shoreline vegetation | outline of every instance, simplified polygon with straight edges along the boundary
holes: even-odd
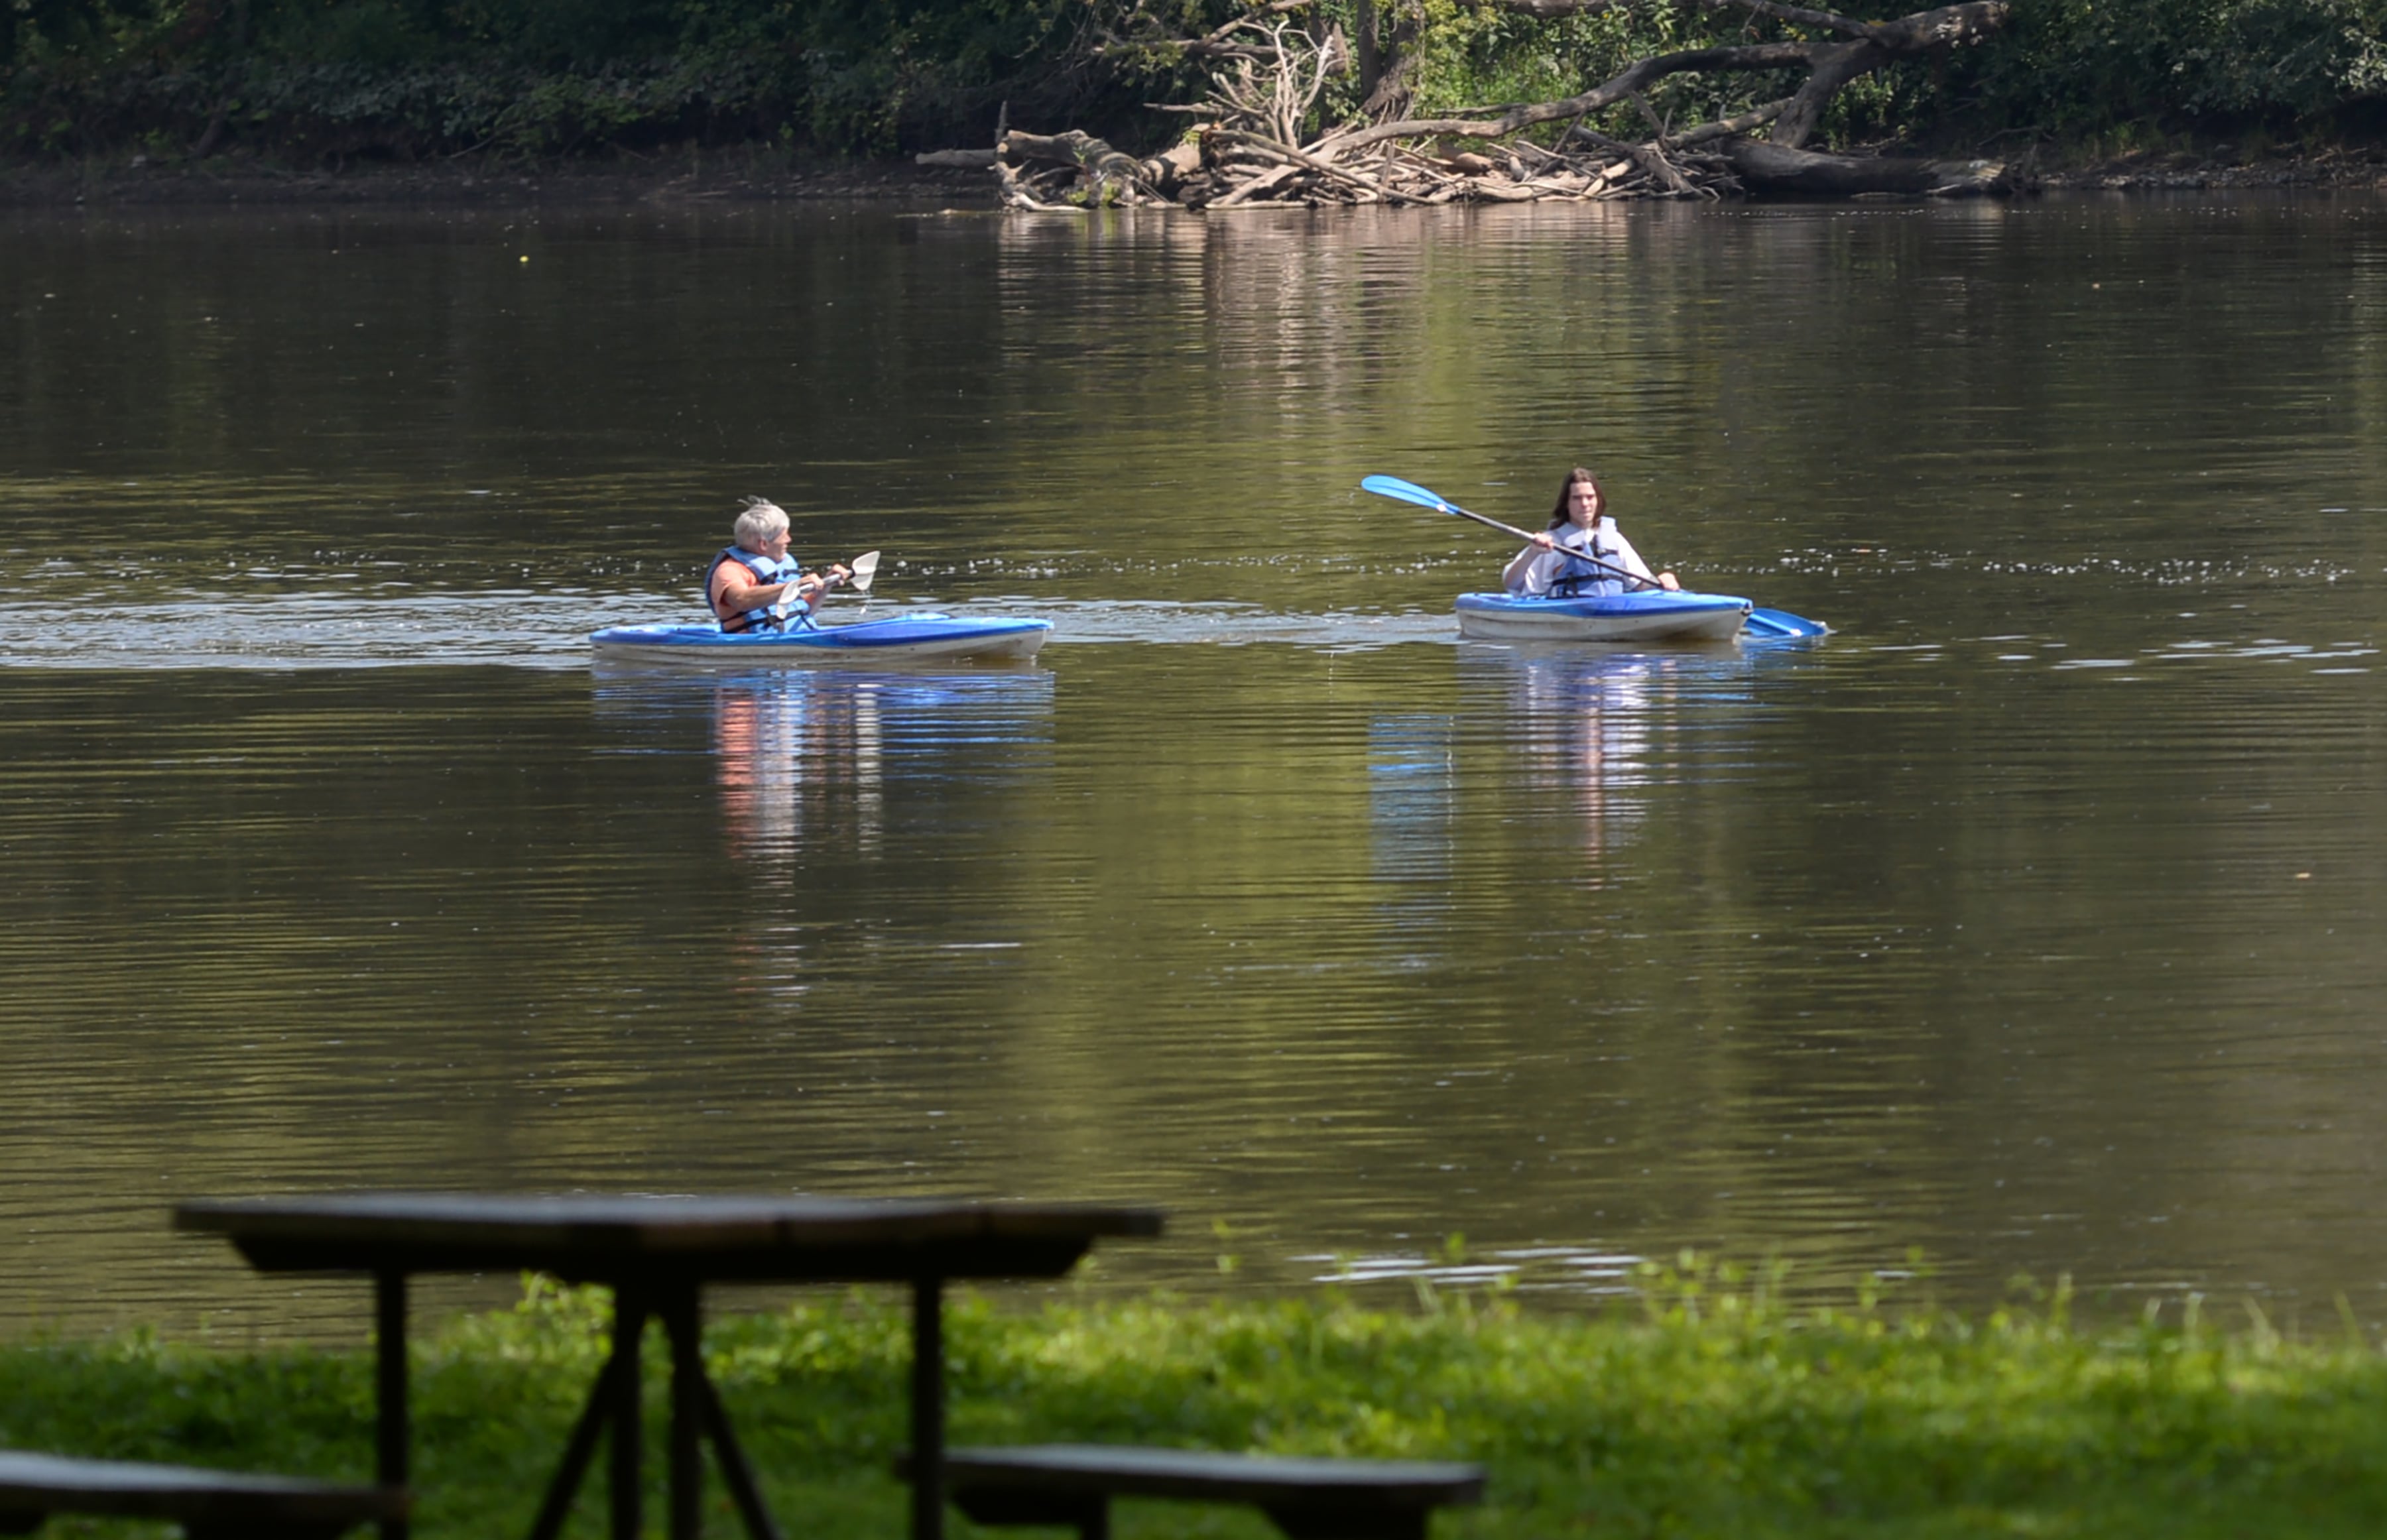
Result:
[[[2387,1525],[2387,1357],[2344,1306],[2318,1332],[2273,1323],[2256,1306],[2172,1297],[2116,1321],[2078,1322],[2064,1288],[1977,1314],[1888,1304],[1869,1290],[1839,1306],[1787,1302],[1778,1274],[1756,1279],[1689,1259],[1643,1271],[1637,1295],[1599,1315],[1522,1309],[1511,1294],[1421,1294],[1414,1309],[1369,1308],[1336,1293],[1231,1303],[1060,1300],[1019,1310],[964,1294],[947,1307],[954,1442],[1110,1441],[1278,1453],[1482,1460],[1493,1473],[1486,1506],[1437,1518],[1436,1536],[1751,1536],[2355,1537]],[[137,1332],[88,1343],[31,1342],[0,1346],[0,1446],[356,1479],[371,1464],[370,1353],[298,1347],[228,1350]],[[777,1512],[828,1537],[897,1533],[904,1499],[889,1469],[903,1440],[908,1316],[891,1295],[859,1292],[714,1321],[706,1352]],[[418,1534],[434,1540],[521,1534],[605,1347],[605,1298],[531,1280],[517,1308],[458,1320],[417,1345],[414,1368]],[[1120,1535],[1262,1536],[1266,1521],[1240,1509],[1124,1504]],[[662,1347],[650,1337],[650,1418],[663,1417]],[[717,1484],[706,1497],[714,1528],[735,1527]],[[591,1507],[569,1533],[597,1532]]]
[[[479,201],[529,196],[718,197],[953,194],[957,206],[1067,207],[1161,200],[1187,205],[1988,193],[2068,186],[2378,185],[2387,153],[2387,0],[1968,0],[1918,12],[1888,0],[1841,12],[1771,0],[16,0],[0,7],[0,197],[19,203],[383,198]],[[915,156],[949,157],[941,177]]]

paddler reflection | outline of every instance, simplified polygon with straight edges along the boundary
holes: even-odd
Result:
[[[784,881],[819,840],[834,838],[842,860],[872,856],[890,838],[949,850],[948,821],[966,820],[972,789],[1013,779],[1024,758],[1049,762],[1053,676],[1041,671],[990,671],[945,674],[802,671],[719,681],[712,688],[712,730],[725,841],[730,855]]]
[[[1692,652],[1629,651],[1584,647],[1529,649],[1505,648],[1462,649],[1462,666],[1500,673],[1509,705],[1509,737],[1522,765],[1522,784],[1547,806],[1554,791],[1573,814],[1581,848],[1594,859],[1590,880],[1600,881],[1598,863],[1648,816],[1653,739],[1661,725],[1670,718],[1678,688],[1678,670],[1713,666]]]
[[[713,737],[727,854],[752,862],[784,884],[808,829],[834,828],[850,853],[874,851],[882,834],[881,697],[876,679],[840,680],[797,674],[784,678],[722,682],[714,689]]]

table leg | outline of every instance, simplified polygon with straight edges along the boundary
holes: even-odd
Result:
[[[642,1292],[628,1285],[616,1285],[613,1351],[613,1361],[610,1483],[613,1540],[640,1540],[642,1526],[642,1396],[640,1347],[650,1306]]]
[[[912,1392],[912,1441],[914,1483],[911,1540],[941,1540],[943,1511],[943,1475],[944,1413],[941,1335],[941,1277],[916,1278],[914,1289],[915,1356]]]
[[[408,1484],[410,1433],[408,1411],[409,1379],[407,1277],[403,1272],[387,1271],[375,1273],[376,1334],[376,1483],[385,1487],[402,1488]],[[410,1527],[406,1518],[385,1519],[379,1527],[383,1540],[408,1540]]]
[[[614,1406],[613,1385],[617,1365],[610,1357],[591,1389],[589,1399],[573,1430],[561,1462],[552,1479],[531,1533],[531,1540],[557,1540],[595,1451],[597,1441]]]
[[[724,1480],[745,1521],[751,1540],[782,1540],[761,1498],[752,1470],[736,1438],[716,1389],[707,1378],[700,1382],[706,1424],[721,1464]]]
[[[702,1413],[700,1387],[705,1382],[701,1352],[701,1304],[697,1286],[690,1284],[673,1287],[659,1306],[671,1353],[671,1413],[669,1456],[669,1534],[672,1540],[698,1540],[701,1525],[702,1463],[700,1441]]]

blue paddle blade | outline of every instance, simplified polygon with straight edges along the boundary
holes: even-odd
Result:
[[[1400,478],[1378,474],[1364,477],[1361,483],[1362,489],[1372,494],[1439,511],[1451,507],[1446,500],[1426,488]]]
[[[1828,634],[1831,628],[1825,624],[1778,610],[1755,608],[1745,617],[1744,629],[1749,636],[1762,637],[1813,637]]]

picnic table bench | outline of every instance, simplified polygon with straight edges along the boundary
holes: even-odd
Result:
[[[33,1533],[53,1514],[67,1513],[179,1521],[191,1540],[331,1540],[363,1523],[402,1519],[409,1502],[404,1491],[167,1465],[73,1458],[24,1452],[0,1452],[0,1534],[19,1534]]]
[[[1269,1457],[1134,1446],[1058,1444],[1006,1447],[947,1449],[943,1460],[946,1492],[969,1518],[987,1525],[1027,1524],[1076,1527],[1082,1540],[1108,1540],[1108,1503],[1115,1496],[1249,1503],[1258,1507],[1293,1540],[1425,1540],[1429,1518],[1436,1507],[1478,1502],[1484,1487],[1484,1469],[1474,1464]],[[910,1472],[909,1456],[898,1459],[899,1473]]]

